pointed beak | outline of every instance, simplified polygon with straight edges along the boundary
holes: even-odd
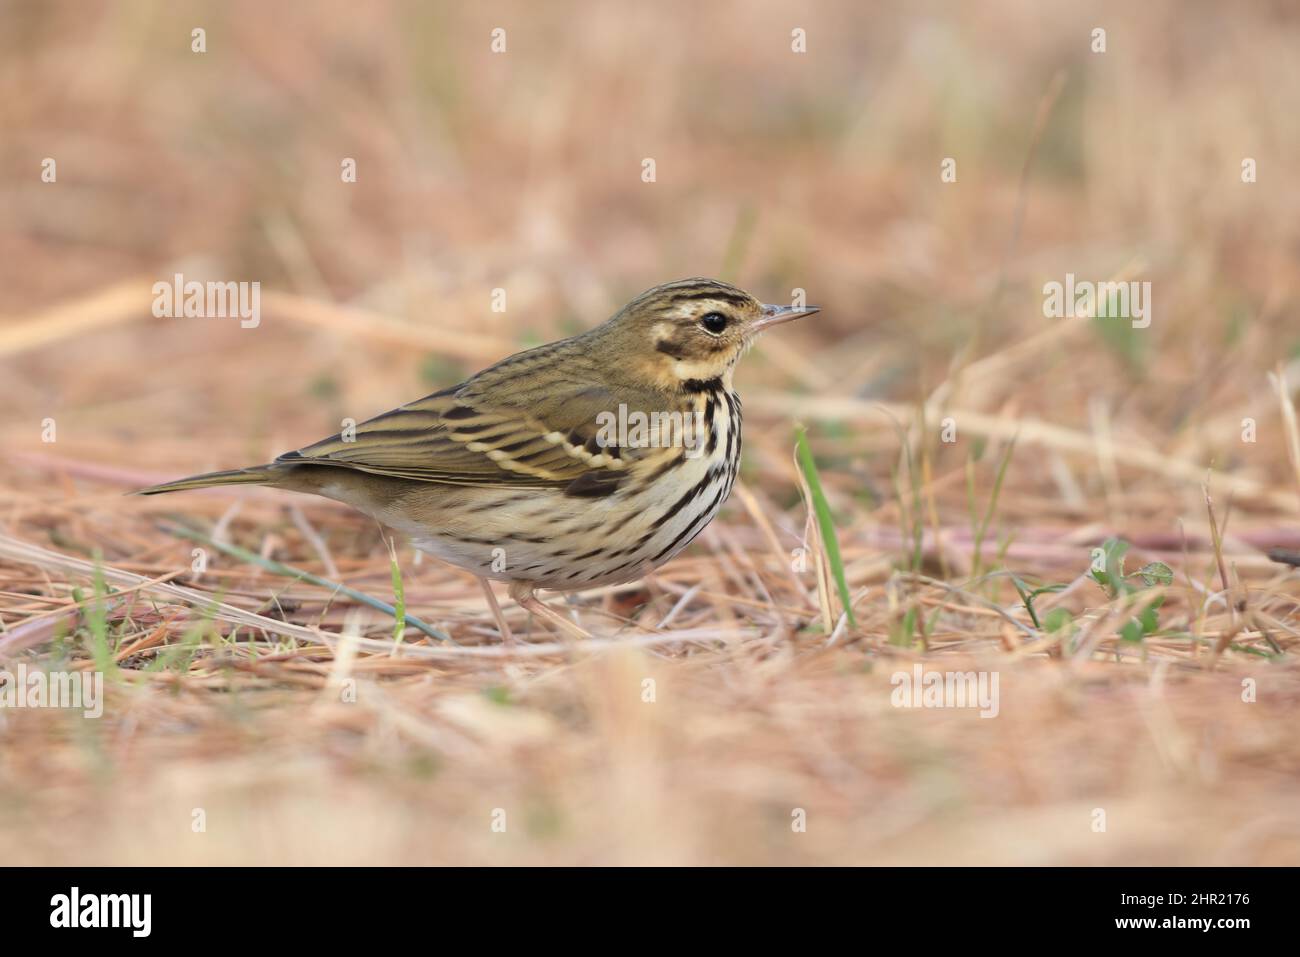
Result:
[[[813,306],[806,306],[799,308],[791,306],[764,304],[762,308],[762,316],[750,327],[754,334],[765,330],[770,327],[789,321],[814,314],[820,311],[819,307]]]

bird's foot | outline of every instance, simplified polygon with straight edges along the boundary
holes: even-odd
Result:
[[[537,598],[532,587],[524,583],[518,583],[510,586],[509,592],[511,597],[522,607],[558,628],[567,636],[590,640],[592,635],[570,620]]]

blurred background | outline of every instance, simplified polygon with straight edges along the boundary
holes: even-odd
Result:
[[[778,301],[798,286],[826,310],[816,328],[792,329],[742,370],[742,385],[797,371],[844,394],[917,398],[939,383],[954,360],[1043,330],[1041,285],[1068,272],[1104,280],[1127,270],[1153,282],[1157,320],[1146,334],[1099,345],[1091,371],[1035,396],[1042,417],[1067,423],[1087,407],[1082,394],[1102,395],[1164,432],[1253,382],[1224,382],[1222,363],[1238,348],[1291,356],[1300,334],[1284,317],[1295,296],[1297,125],[1293,6],[1267,4],[1229,13],[1216,4],[997,3],[964,10],[945,5],[724,3],[702,5],[530,4],[128,4],[7,3],[1,40],[5,138],[0,260],[9,322],[126,280],[210,275],[377,311],[434,333],[472,332],[508,347],[549,340],[594,325],[638,291],[675,276],[719,275]],[[238,381],[248,400],[221,432],[272,439],[269,409],[282,410],[299,439],[336,429],[340,410],[377,411],[474,370],[477,355],[368,348],[354,336],[315,334],[266,310],[270,320],[253,333],[226,322],[150,322],[113,344],[150,375],[64,375],[107,343],[89,336],[6,365],[10,415],[100,415],[100,428],[167,403],[153,430],[206,427],[216,384]],[[1019,196],[1037,112],[1059,71],[1066,75]],[[182,360],[197,350],[238,351],[199,380]],[[1258,183],[1241,183],[1242,157],[1258,161]],[[43,158],[57,160],[57,184],[41,182]],[[943,158],[956,159],[957,183],[940,182]],[[1107,52],[1091,53],[1093,28],[1107,29]],[[205,29],[207,53],[191,53],[192,28]],[[507,311],[491,311],[491,289],[507,289]],[[793,29],[806,30],[807,53],[791,52]],[[341,182],[343,159],[356,159],[356,183]],[[495,27],[505,29],[506,53],[490,51]],[[643,158],[656,161],[656,182],[641,181]],[[1071,353],[1044,356],[1044,378]]]
[[[1211,469],[1231,517],[1232,574],[1264,589],[1283,645],[1293,636],[1296,585],[1263,552],[1297,544],[1294,388],[1300,381],[1299,7],[1292,3],[804,3],[7,2],[0,5],[0,530],[15,540],[152,577],[188,564],[191,544],[157,532],[158,517],[188,513],[242,546],[391,598],[384,538],[368,521],[327,503],[229,492],[142,502],[120,498],[131,486],[264,460],[458,380],[508,353],[595,326],[643,288],[688,275],[724,278],[776,303],[802,288],[823,314],[768,338],[740,365],[750,506],[736,504],[660,584],[613,608],[628,616],[646,600],[658,621],[695,583],[726,597],[682,607],[683,621],[761,626],[764,604],[818,620],[816,587],[787,585],[753,512],[769,516],[781,551],[804,540],[806,520],[791,459],[795,421],[807,424],[839,528],[862,625],[851,642],[737,641],[725,650],[634,650],[561,663],[374,665],[381,704],[343,718],[317,705],[328,654],[296,671],[214,672],[190,661],[174,678],[119,686],[105,720],[0,714],[0,833],[25,834],[19,862],[1295,863],[1300,834],[1278,809],[1293,797],[1300,752],[1283,733],[1300,693],[1289,665],[1268,672],[1277,693],[1244,710],[1231,649],[1216,673],[1177,650],[1062,662],[1008,652],[997,621],[952,621],[924,644],[893,640],[910,600],[893,578],[913,527],[926,527],[925,572],[953,582],[981,567],[970,514],[998,501],[989,547],[1044,580],[1071,581],[1101,537],[1123,535],[1188,578],[1170,626],[1217,642],[1201,596],[1216,591],[1202,483]],[[940,646],[1008,669],[1000,720],[891,711],[883,655],[932,655]],[[1043,285],[1067,277],[1150,281],[1152,325],[1043,318]],[[188,279],[261,282],[261,321],[153,318],[151,285],[179,271]],[[471,630],[489,621],[473,584],[402,551],[412,608],[441,623]],[[288,620],[342,624],[323,597],[224,559],[210,588],[263,610],[274,592]],[[8,556],[0,607],[7,630],[72,607],[74,582]],[[628,699],[648,672],[681,693],[651,717]],[[521,807],[522,837],[494,843],[489,810]],[[1087,816],[1098,803],[1123,811],[1108,836],[1090,833]],[[189,813],[202,804],[226,830],[194,836]],[[790,808],[812,808],[817,825],[791,842]],[[958,442],[938,441],[944,415],[954,416]],[[1002,486],[997,462],[1020,437]],[[928,500],[899,495],[915,478]],[[118,649],[139,623],[124,617]]]

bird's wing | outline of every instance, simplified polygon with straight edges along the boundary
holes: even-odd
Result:
[[[603,495],[618,489],[636,460],[678,454],[680,449],[647,448],[633,443],[619,448],[617,431],[608,427],[618,419],[620,402],[626,411],[654,412],[665,400],[652,394],[615,394],[605,387],[551,380],[533,393],[503,390],[511,399],[502,401],[500,391],[473,379],[461,386],[428,396],[357,425],[353,434],[345,432],[279,457],[277,463],[334,465],[380,475],[442,484],[528,488],[557,487],[578,495]]]

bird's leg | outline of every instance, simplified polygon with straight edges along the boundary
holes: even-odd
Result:
[[[485,595],[489,607],[503,640],[509,644],[515,644],[515,638],[504,616],[488,579],[480,577],[479,582]]]
[[[509,595],[522,607],[556,626],[569,636],[587,639],[593,638],[590,634],[561,614],[553,610],[535,596],[533,588],[527,583],[520,582],[510,585]]]

